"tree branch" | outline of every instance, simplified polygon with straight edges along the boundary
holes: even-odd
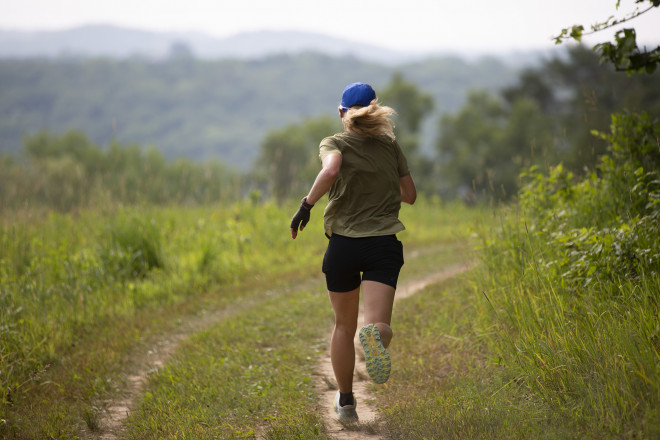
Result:
[[[594,50],[599,52],[602,60],[610,61],[615,67],[617,71],[624,71],[629,74],[642,71],[653,73],[660,62],[660,46],[652,50],[640,50],[637,45],[635,29],[627,28],[615,32],[615,43],[608,42],[596,44]],[[574,25],[568,28],[564,28],[558,36],[554,37],[555,44],[560,44],[565,40],[571,39],[581,42],[582,36],[593,34],[627,22],[644,14],[652,9],[660,6],[660,0],[636,0],[636,3],[650,2],[650,6],[642,11],[638,9],[621,19],[615,19],[613,15],[605,21],[591,26],[591,31],[585,33],[583,25]],[[620,0],[616,4],[617,10],[620,4]]]
[[[646,13],[657,6],[653,5],[640,12],[638,8],[627,16],[619,20],[609,21],[615,18],[611,16],[604,22],[595,24],[591,26],[591,31],[587,32],[584,32],[584,26],[580,25],[574,25],[568,28],[564,28],[559,35],[553,38],[556,44],[561,44],[563,40],[568,40],[573,39],[577,41],[581,41],[582,36],[595,34],[596,33],[611,28],[620,24],[625,23]]]

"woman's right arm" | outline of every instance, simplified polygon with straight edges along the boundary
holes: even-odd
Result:
[[[416,188],[413,180],[411,174],[407,174],[399,179],[400,183],[401,193],[401,201],[407,203],[411,205],[415,202],[417,195]]]
[[[307,197],[307,202],[314,205],[324,194],[328,192],[338,175],[342,164],[342,155],[337,153],[333,153],[325,156],[322,160],[322,169],[317,176],[313,185]]]

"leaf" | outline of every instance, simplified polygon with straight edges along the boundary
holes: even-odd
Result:
[[[584,28],[582,25],[574,25],[576,26],[572,26],[570,36],[575,40],[579,42],[581,41],[582,35]]]

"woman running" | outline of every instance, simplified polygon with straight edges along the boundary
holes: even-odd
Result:
[[[357,328],[360,289],[364,300],[364,326],[360,329],[359,338],[365,352],[367,371],[373,381],[380,384],[388,380],[391,364],[387,350],[393,335],[390,325],[395,291],[400,270],[404,262],[402,245],[395,235],[405,229],[398,217],[401,201],[412,205],[416,199],[416,188],[403,153],[395,138],[391,116],[396,113],[392,108],[379,105],[375,92],[370,85],[363,83],[352,83],[345,88],[338,111],[343,123],[344,131],[323,139],[319,145],[322,168],[291,222],[291,235],[294,240],[310,219],[310,211],[318,200],[327,192],[329,201],[324,213],[324,228],[329,240],[322,267],[335,317],[335,324],[331,341],[331,361],[339,389],[334,400],[334,407],[341,421],[357,421],[356,400],[352,391],[355,360],[354,339]]]

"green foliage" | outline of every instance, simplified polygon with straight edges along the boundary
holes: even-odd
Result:
[[[546,177],[534,169],[522,174],[528,183],[520,196],[521,209],[536,220],[534,230],[552,230],[551,239],[566,252],[563,258],[547,263],[562,275],[565,281],[574,281],[585,285],[608,278],[612,282],[621,277],[636,280],[645,272],[657,273],[660,269],[660,256],[657,239],[660,234],[658,223],[660,216],[660,155],[657,144],[659,128],[647,114],[636,117],[627,114],[612,116],[612,131],[610,135],[598,134],[609,143],[611,155],[603,157],[597,173],[592,173],[576,185],[573,181],[573,175],[558,166]]]
[[[444,194],[483,195],[504,199],[515,195],[519,186],[518,173],[531,165],[537,165],[543,169],[561,163],[576,175],[582,175],[594,169],[606,151],[607,144],[602,138],[591,136],[591,130],[605,131],[609,125],[611,113],[623,111],[645,111],[656,115],[660,110],[660,83],[656,75],[635,76],[630,78],[618,75],[609,67],[600,65],[596,56],[584,47],[579,46],[568,50],[568,57],[557,57],[547,61],[540,67],[524,71],[515,85],[503,89],[498,96],[483,92],[473,92],[463,109],[456,114],[443,117],[437,147],[444,186]]]
[[[577,184],[573,183],[571,174],[558,167],[546,178],[533,171],[525,175],[531,182],[521,194],[521,208],[538,221],[535,227],[542,231],[552,230],[552,238],[560,247],[567,250],[568,259],[562,261],[560,267],[569,281],[573,279],[588,282],[593,281],[592,276],[637,279],[644,273],[656,273],[660,268],[660,254],[657,250],[657,239],[660,235],[657,221],[660,215],[660,177],[658,173],[660,158],[657,145],[660,126],[646,114],[641,116],[617,115],[612,116],[612,133],[608,135],[599,134],[610,146],[611,155],[603,157],[597,173],[593,173]],[[551,203],[536,203],[544,198]]]
[[[329,117],[322,117],[315,119],[308,119],[296,124],[292,124],[279,130],[270,132],[262,142],[260,155],[257,162],[257,166],[267,183],[270,194],[280,200],[288,197],[301,195],[308,190],[320,168],[320,162],[318,156],[318,147],[322,139],[341,130],[341,123],[338,116],[333,119]]]
[[[231,172],[222,164],[212,161],[201,164],[182,159],[169,162],[154,148],[145,152],[136,146],[123,146],[114,142],[105,148],[95,145],[83,134],[77,131],[71,131],[59,136],[45,132],[26,137],[22,157],[15,162],[7,158],[0,162],[0,176],[4,184],[0,188],[0,206],[6,209],[15,209],[27,205],[44,207],[61,211],[69,211],[92,206],[103,206],[109,203],[143,203],[162,204],[177,203],[196,204],[211,203],[240,196],[242,182],[238,174]]]
[[[619,71],[624,71],[629,74],[641,72],[652,74],[660,63],[660,46],[649,50],[641,50],[637,45],[635,28],[626,28],[616,32],[614,43],[610,42],[597,43],[594,47],[594,51],[598,52],[602,61],[610,62]],[[660,0],[635,0],[636,4],[644,4],[648,7],[642,11],[638,9],[623,18],[618,19],[613,16],[609,17],[606,21],[597,23],[591,26],[591,32],[584,33],[584,26],[576,25],[562,29],[561,33],[555,38],[555,44],[561,44],[564,40],[571,39],[580,42],[583,36],[601,31],[629,21],[660,6]],[[615,4],[619,8],[620,0]]]
[[[457,115],[445,115],[441,122],[441,134],[437,146],[443,166],[440,173],[445,180],[444,194],[448,196],[457,192],[468,200],[486,196],[493,196],[497,199],[507,199],[516,194],[518,186],[518,173],[521,168],[536,163],[552,162],[553,140],[549,131],[549,120],[541,111],[537,103],[532,100],[523,98],[518,99],[508,108],[502,100],[484,91],[470,93],[466,106]]]
[[[660,61],[660,46],[650,50],[640,50],[637,45],[636,38],[636,33],[634,29],[625,29],[615,33],[615,43],[607,42],[597,44],[594,48],[600,55],[602,60],[608,61],[614,65],[617,70],[626,72],[629,74],[643,72],[650,74],[654,73]]]
[[[379,100],[383,105],[387,105],[394,108],[397,112],[395,119],[395,130],[397,135],[405,138],[418,136],[421,128],[422,122],[434,106],[433,98],[430,94],[422,92],[417,85],[405,79],[402,73],[396,72],[387,85],[378,95]],[[403,141],[411,152],[416,152],[418,146],[417,142],[411,142],[409,146]]]
[[[524,185],[519,194],[521,216],[505,220],[495,236],[484,235],[484,260],[487,270],[483,275],[480,288],[491,307],[496,330],[493,337],[499,360],[532,392],[554,407],[564,416],[590,431],[603,433],[602,437],[621,438],[647,437],[658,432],[659,420],[652,416],[660,407],[660,379],[658,333],[660,274],[660,206],[659,151],[660,125],[647,115],[624,114],[612,116],[611,135],[598,134],[607,141],[609,154],[603,158],[596,171],[580,179],[559,165],[545,176],[534,167],[522,174]]]
[[[660,254],[658,247],[660,208],[660,155],[657,147],[659,128],[646,114],[638,117],[627,115],[613,115],[612,120],[612,135],[599,135],[610,144],[611,156],[604,156],[597,173],[593,173],[577,185],[572,186],[572,176],[558,167],[546,178],[535,172],[525,175],[532,180],[521,196],[521,208],[541,221],[536,226],[541,229],[550,228],[555,229],[552,235],[553,240],[567,251],[561,260],[548,263],[562,273],[565,280],[587,285],[605,278],[612,282],[621,277],[636,281],[644,274],[660,272]],[[537,204],[538,200],[549,195],[551,204]],[[564,220],[557,228],[557,217],[559,212]]]
[[[141,311],[180,303],[204,290],[275,273],[283,274],[300,270],[300,261],[310,261],[321,252],[325,239],[320,222],[305,231],[305,247],[295,246],[285,228],[295,205],[291,204],[281,207],[265,203],[255,205],[249,201],[240,204],[226,203],[222,206],[199,208],[124,208],[116,210],[82,211],[76,214],[49,214],[44,218],[6,217],[0,229],[0,417],[6,420],[7,403],[23,400],[30,389],[43,382],[42,372],[65,356],[69,348],[81,342],[94,326],[119,322]]]
[[[101,248],[100,255],[100,262],[108,272],[116,274],[119,279],[143,278],[153,269],[163,268],[164,264],[162,254],[161,237],[152,220],[134,217],[110,223],[108,232],[107,245]]]
[[[601,156],[607,153],[607,143],[590,135],[592,130],[608,131],[611,114],[626,111],[647,112],[653,115],[660,111],[660,84],[658,74],[628,77],[619,75],[609,66],[602,66],[595,55],[584,47],[577,47],[569,50],[569,60],[555,59],[548,62],[545,69],[535,71],[546,85],[551,86],[553,91],[549,114],[554,118],[554,135],[559,141],[561,160],[574,172],[583,173],[585,168],[594,169]]]

